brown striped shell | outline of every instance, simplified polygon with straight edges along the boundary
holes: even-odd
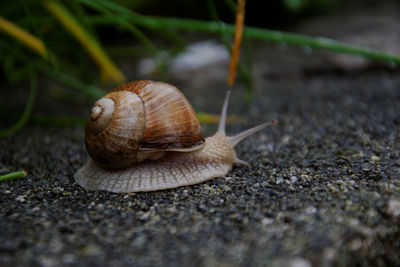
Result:
[[[204,140],[201,128],[195,113],[191,105],[184,95],[175,87],[166,83],[149,81],[134,81],[125,84],[115,89],[96,102],[93,106],[85,132],[86,138],[86,148],[93,160],[105,169],[121,169],[146,159],[157,159],[163,156],[164,151],[172,151],[189,152],[198,149],[204,145]]]

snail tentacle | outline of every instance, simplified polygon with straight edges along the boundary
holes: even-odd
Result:
[[[229,139],[230,144],[234,147],[235,145],[244,139],[265,128],[276,124],[279,123],[275,120],[271,120],[259,125],[244,131],[233,136],[230,136]]]
[[[225,135],[226,121],[227,115],[227,111],[230,94],[230,91],[227,91],[224,102],[220,118],[220,120],[218,128],[217,133],[224,135]]]

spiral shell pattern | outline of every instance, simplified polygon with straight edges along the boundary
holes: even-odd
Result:
[[[92,159],[105,169],[122,169],[149,158],[159,158],[164,151],[174,151],[187,152],[195,150],[203,146],[204,140],[201,128],[193,108],[183,94],[175,87],[166,83],[149,81],[133,81],[115,89],[95,103],[91,111],[85,133],[87,150]]]

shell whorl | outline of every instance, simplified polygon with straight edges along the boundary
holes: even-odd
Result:
[[[196,150],[203,146],[204,141],[200,125],[193,109],[189,102],[177,88],[166,83],[147,81],[133,81],[115,89],[96,102],[91,111],[85,133],[86,137],[86,147],[89,154],[95,162],[105,169],[122,169],[147,159],[159,159],[165,151],[176,151],[187,152]]]
[[[91,111],[88,123],[89,130],[94,134],[98,134],[106,128],[110,122],[115,109],[115,105],[113,100],[109,98],[103,98],[101,99],[95,103]]]
[[[134,93],[127,91],[120,92],[111,92],[97,102],[93,107],[88,124],[86,128],[86,145],[88,152],[93,159],[106,169],[117,169],[126,167],[137,162],[137,151],[139,147],[139,143],[143,135],[145,127],[145,117],[144,106],[140,98]]]
[[[196,147],[200,148],[204,143],[204,139],[199,121],[193,108],[190,103],[182,93],[175,87],[167,83],[150,81],[145,80],[143,81],[135,81],[127,83],[113,91],[116,92],[127,90],[136,93],[142,100],[145,106],[146,118],[146,126],[141,143],[140,150],[156,150],[183,151],[186,149],[191,152]]]

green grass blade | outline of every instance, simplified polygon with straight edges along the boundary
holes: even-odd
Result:
[[[302,35],[252,27],[245,27],[243,36],[251,39],[286,43],[298,45],[344,53],[363,56],[371,59],[393,63],[400,64],[400,56],[395,54],[386,53],[381,51],[362,46],[353,45],[336,41],[331,39],[318,37],[313,37]],[[121,14],[134,24],[146,27],[152,30],[175,29],[190,31],[196,31],[210,33],[219,33],[223,32],[233,34],[234,32],[234,25],[217,22],[202,21],[196,20],[176,18],[169,18],[150,16],[143,16],[133,12],[129,14],[130,10],[125,8]],[[110,24],[113,22],[101,16],[89,16],[86,18],[90,23]]]
[[[33,69],[42,73],[52,78],[60,83],[68,86],[94,98],[98,98],[104,95],[105,91],[95,86],[86,84],[83,82],[68,74],[49,65],[42,61],[35,60],[28,56],[22,53],[13,47],[8,45],[4,42],[0,42],[0,48],[7,52],[11,54],[12,53],[15,58],[25,63],[29,63]]]
[[[155,56],[157,56],[158,52],[157,48],[147,36],[143,33],[136,27],[126,19],[110,11],[107,7],[108,6],[103,6],[100,4],[96,2],[87,0],[81,0],[79,1],[90,7],[104,14],[108,19],[113,21],[113,22],[122,26],[126,29],[141,42],[142,42],[147,49],[149,51]],[[101,2],[103,1],[98,1]]]
[[[80,25],[78,21],[74,17],[61,3],[55,0],[44,0],[43,4],[50,13],[56,18],[57,18],[67,31],[68,31],[80,42],[82,46],[93,59],[102,69],[103,80],[112,80],[117,83],[121,83],[127,80],[126,79],[120,70],[116,66],[108,56],[98,41],[89,32],[84,29],[83,25]]]
[[[25,171],[18,171],[10,173],[0,176],[0,182],[3,181],[11,180],[19,178],[23,178],[27,176],[27,172]]]
[[[6,137],[12,135],[18,131],[25,125],[29,118],[31,114],[36,96],[37,92],[37,85],[36,74],[31,74],[30,77],[30,91],[28,101],[23,114],[16,124],[7,129],[0,131],[0,138]]]

